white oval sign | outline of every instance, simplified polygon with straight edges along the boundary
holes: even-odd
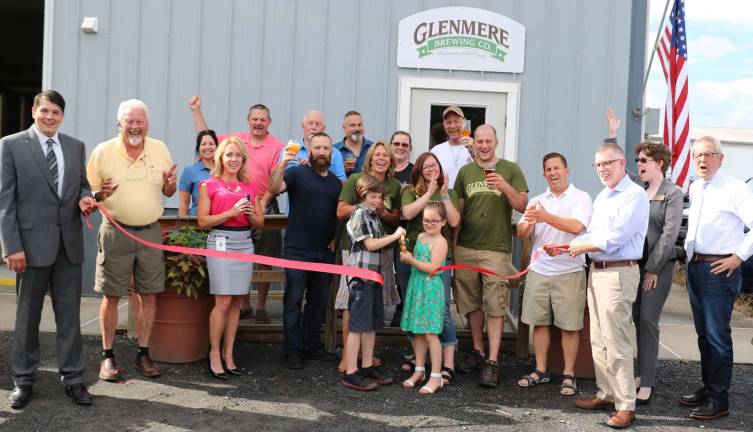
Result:
[[[524,64],[525,26],[505,16],[485,10],[465,7],[447,7],[428,10],[406,17],[399,22],[397,61],[398,67],[522,73]]]

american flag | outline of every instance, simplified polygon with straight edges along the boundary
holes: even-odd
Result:
[[[689,178],[690,148],[689,127],[687,62],[687,44],[685,28],[685,13],[684,0],[675,0],[669,19],[661,37],[657,52],[664,74],[668,89],[665,109],[663,142],[672,151],[671,180],[684,191],[688,190]]]

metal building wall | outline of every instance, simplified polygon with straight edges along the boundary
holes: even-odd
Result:
[[[218,131],[246,130],[245,115],[250,104],[261,102],[271,107],[273,134],[283,140],[300,134],[300,119],[306,110],[317,109],[325,112],[329,132],[339,138],[342,113],[352,108],[363,112],[368,138],[387,138],[395,126],[399,75],[463,78],[481,80],[520,80],[521,90],[518,154],[533,194],[546,188],[541,176],[540,157],[548,151],[560,151],[570,158],[574,182],[593,193],[600,188],[591,167],[593,149],[605,134],[604,110],[612,105],[624,119],[627,98],[631,2],[624,0],[479,0],[475,1],[231,0],[47,0],[45,87],[57,88],[69,101],[63,131],[84,139],[89,149],[116,133],[115,118],[118,102],[131,97],[143,98],[150,107],[151,125],[150,135],[165,140],[181,167],[193,161],[193,127],[186,103],[191,94],[201,94],[208,124]],[[470,6],[498,12],[522,23],[527,29],[525,72],[521,74],[402,69],[396,67],[397,26],[400,19],[419,11],[444,6]],[[99,32],[91,35],[79,31],[83,16],[99,17]]]

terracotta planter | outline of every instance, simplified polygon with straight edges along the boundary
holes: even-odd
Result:
[[[209,348],[209,316],[212,307],[210,294],[200,295],[198,299],[189,298],[182,294],[178,294],[173,287],[166,287],[165,291],[157,296],[157,307],[155,320],[150,343],[150,356],[156,361],[170,363],[186,363],[198,361],[207,357]]]
[[[584,310],[584,326],[580,333],[579,347],[576,359],[574,370],[576,378],[594,379],[595,375],[590,340],[590,322],[588,305]],[[561,330],[555,326],[551,326],[551,336],[547,362],[549,371],[556,374],[562,374],[564,367],[564,361],[562,347]]]

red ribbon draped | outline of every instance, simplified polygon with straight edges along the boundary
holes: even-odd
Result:
[[[458,269],[475,271],[480,273],[492,275],[505,279],[514,279],[519,278],[528,273],[531,267],[544,251],[540,246],[535,252],[527,268],[517,273],[509,275],[502,275],[485,268],[476,267],[467,265],[455,264],[445,265],[434,270],[429,274],[432,276],[440,271]],[[569,245],[551,245],[552,248],[565,250],[569,249]]]
[[[357,267],[322,263],[315,263],[290,260],[260,255],[195,248],[159,244],[142,239],[125,230],[104,208],[100,203],[96,205],[105,218],[121,232],[128,237],[144,245],[164,251],[186,254],[200,255],[210,257],[231,259],[271,266],[301,270],[344,275],[363,279],[383,284],[383,278],[380,273],[370,270]],[[85,216],[87,228],[92,229],[88,212]]]
[[[159,244],[142,239],[125,230],[104,208],[100,203],[95,205],[107,220],[126,236],[144,245],[164,251],[177,253],[198,255],[210,257],[231,259],[277,267],[308,271],[313,271],[355,277],[383,284],[383,278],[380,273],[363,268],[331,264],[296,261],[260,255],[195,248]],[[502,275],[488,269],[459,264],[453,264],[440,267],[431,272],[430,277],[442,270],[448,270],[459,269],[475,271],[480,273],[493,275],[505,279],[513,279],[521,277],[529,271],[531,266],[539,257],[543,250],[539,247],[532,258],[527,269],[511,275]],[[94,229],[89,220],[89,213],[85,213],[85,219],[88,229]],[[568,249],[570,245],[551,245],[557,249]]]

